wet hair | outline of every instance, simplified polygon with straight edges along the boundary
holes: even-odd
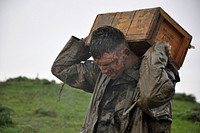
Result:
[[[90,43],[90,52],[91,56],[95,59],[99,59],[105,53],[111,53],[115,51],[120,45],[126,42],[124,34],[118,29],[111,26],[104,26],[99,28],[94,31],[93,31]]]

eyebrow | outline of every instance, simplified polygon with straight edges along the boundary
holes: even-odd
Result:
[[[97,65],[102,66],[108,66],[113,63],[117,61],[119,59],[116,58],[110,62],[103,64],[101,64],[101,65],[97,63]]]

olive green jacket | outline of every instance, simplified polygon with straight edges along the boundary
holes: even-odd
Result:
[[[114,112],[111,116],[111,124],[107,128],[109,133],[123,133],[127,132],[134,133],[154,133],[162,131],[167,130],[165,124],[162,130],[162,124],[159,125],[159,121],[163,120],[166,121],[171,121],[171,100],[175,90],[174,89],[175,82],[179,81],[178,73],[171,63],[169,63],[168,59],[165,53],[165,49],[163,43],[158,43],[158,44],[149,49],[142,58],[141,67],[139,67],[135,70],[136,74],[132,77],[137,81],[137,87],[130,89],[127,94],[128,100],[123,100],[119,103],[115,105],[116,112],[119,116],[120,125],[117,129],[115,125]],[[110,81],[110,78],[100,72],[100,70],[96,64],[92,61],[88,60],[90,57],[89,51],[89,47],[85,45],[84,41],[79,39],[72,36],[71,38],[60,53],[53,64],[52,69],[52,73],[62,81],[67,84],[73,87],[92,93],[92,96],[88,111],[82,128],[80,132],[85,133],[92,133],[96,132],[95,126],[98,121],[99,117],[98,112],[100,103],[104,94],[105,90],[107,86]],[[158,127],[153,127],[156,125]]]

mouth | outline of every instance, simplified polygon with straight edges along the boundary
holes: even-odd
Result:
[[[119,75],[119,71],[113,69],[109,69],[111,70],[109,71],[106,73],[105,73],[108,77],[112,79],[116,79],[120,74]]]

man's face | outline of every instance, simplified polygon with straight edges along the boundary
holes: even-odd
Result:
[[[125,61],[123,57],[125,56],[117,56],[116,53],[104,53],[101,57],[100,59],[96,59],[95,61],[96,63],[99,67],[102,73],[107,75],[108,76],[112,79],[115,79],[122,75],[123,72],[125,68]]]

